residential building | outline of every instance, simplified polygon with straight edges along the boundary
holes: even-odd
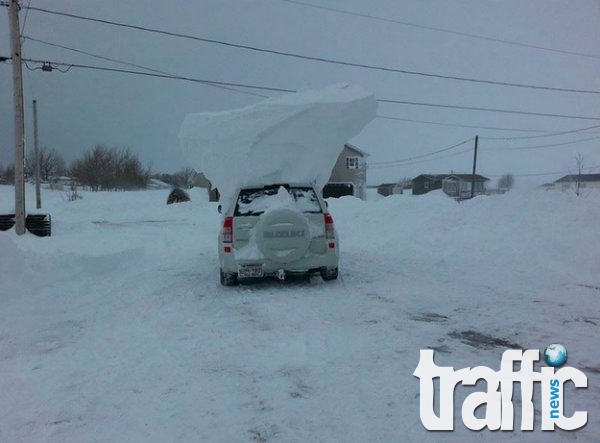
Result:
[[[351,195],[362,199],[366,199],[366,183],[367,169],[366,158],[370,155],[353,145],[347,143],[338,157],[329,180],[322,191],[325,198],[332,197],[339,197],[347,195]]]
[[[485,193],[485,183],[491,179],[476,174],[474,178],[472,174],[422,174],[412,179],[412,195],[421,195],[436,189],[442,189],[448,196],[459,198],[469,198],[471,195],[471,189],[473,182],[475,186],[473,195],[477,195]]]
[[[404,190],[410,189],[410,183],[398,182],[393,183],[383,183],[377,187],[377,193],[385,197],[391,195],[403,194]]]
[[[440,189],[442,188],[442,180],[449,175],[447,174],[422,174],[412,179],[412,195],[421,195],[429,192],[433,190]]]
[[[446,195],[456,198],[463,199],[471,198],[472,196],[484,194],[486,193],[485,182],[491,180],[478,174],[474,176],[471,174],[450,174],[442,180],[442,189]]]
[[[211,182],[205,177],[203,173],[199,173],[194,170],[192,178],[192,182],[195,187],[205,188],[207,190],[210,202],[215,202],[219,201],[220,197],[219,191],[215,188],[213,188]]]
[[[548,183],[541,186],[547,190],[556,190],[567,191],[571,190],[575,192],[577,191],[577,185],[578,181],[580,190],[596,188],[600,189],[600,173],[594,173],[590,174],[576,174],[566,175],[557,180],[552,183]]]

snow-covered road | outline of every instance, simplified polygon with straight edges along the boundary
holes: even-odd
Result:
[[[284,282],[264,281],[227,289],[219,286],[216,244],[219,221],[216,204],[206,202],[201,190],[193,189],[191,203],[165,206],[167,191],[86,193],[81,201],[67,202],[60,192],[44,191],[44,211],[53,214],[53,237],[16,236],[13,231],[0,233],[0,442],[209,442],[492,441],[600,441],[600,356],[597,349],[600,314],[599,229],[600,193],[579,198],[569,194],[536,191],[478,198],[459,204],[441,195],[397,196],[368,202],[345,198],[328,202],[341,236],[341,280],[326,283],[317,277]],[[575,432],[540,432],[540,389],[534,395],[536,411],[535,433],[467,431],[460,418],[461,401],[473,390],[485,390],[485,382],[474,388],[456,387],[454,432],[432,433],[425,430],[419,418],[419,380],[413,376],[421,349],[433,348],[438,366],[499,368],[502,353],[506,348],[539,349],[558,341],[569,351],[569,364],[587,374],[589,389],[566,388],[566,416],[577,410],[588,410],[588,426]],[[0,185],[0,212],[11,207],[12,188]],[[519,387],[515,389],[516,429],[520,424]]]

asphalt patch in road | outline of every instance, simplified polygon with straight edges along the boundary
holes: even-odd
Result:
[[[492,349],[496,347],[510,349],[523,349],[523,347],[518,344],[509,341],[505,339],[494,337],[486,334],[471,330],[466,331],[453,331],[448,334],[451,338],[457,339],[470,346],[480,349]]]
[[[428,322],[444,322],[448,320],[448,317],[444,315],[439,314],[430,312],[423,312],[425,313],[414,314],[410,314],[411,320],[417,321]]]

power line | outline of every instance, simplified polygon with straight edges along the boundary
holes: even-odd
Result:
[[[600,117],[577,116],[571,115],[558,114],[534,112],[502,109],[477,107],[463,106],[440,104],[427,103],[406,101],[386,99],[378,99],[378,101],[384,103],[399,104],[419,106],[456,109],[476,111],[493,112],[527,115],[551,117],[556,117],[573,119],[596,120],[600,120]]]
[[[472,137],[468,139],[460,142],[451,146],[447,147],[431,152],[415,156],[397,160],[378,162],[369,163],[369,166],[387,165],[388,164],[404,162],[413,160],[433,155],[443,152],[451,150],[455,148],[463,145],[474,140]]]
[[[62,73],[66,73],[74,66],[72,65],[63,65],[68,67],[65,68],[67,69],[60,69],[55,66],[54,66],[49,62],[44,62],[41,66],[33,67],[29,66],[28,61],[32,61],[28,59],[22,59],[23,62],[28,70],[31,71],[42,70],[40,71],[52,72],[53,70],[57,70]]]
[[[456,156],[463,153],[472,152],[471,148],[470,149],[462,150],[452,154],[438,157],[431,159],[422,160],[408,163],[395,165],[377,166],[372,167],[375,169],[380,169],[392,167],[403,166],[417,164],[451,157]],[[557,171],[537,173],[511,174],[516,177],[523,177],[546,176],[560,174],[570,174],[574,172],[574,170],[563,170],[561,171]],[[506,175],[506,173],[498,174],[490,174],[486,173],[485,176],[496,177],[500,177]],[[595,165],[593,166],[586,167],[582,170],[590,170],[600,168],[600,165]]]
[[[561,174],[569,174],[575,172],[572,168],[571,170],[555,171],[551,172],[537,173],[515,174],[510,174],[518,177],[524,177],[541,176]],[[581,169],[585,170],[589,170],[597,168],[600,168],[600,165],[595,165],[587,167]],[[486,174],[486,176],[499,177],[507,174]]]
[[[29,71],[31,71],[42,70],[42,66],[32,67],[28,64],[27,60],[23,60],[24,64]]]
[[[184,76],[137,71],[123,69],[81,64],[39,60],[33,59],[22,59],[25,61],[32,63],[46,63],[53,66],[64,66],[70,68],[77,68],[112,72],[114,72],[153,77],[185,81],[203,84],[229,86],[246,88],[277,92],[282,92],[291,93],[297,91],[288,89],[238,83],[218,81],[194,78]]]
[[[403,163],[399,163],[382,165],[375,165],[371,167],[374,169],[382,169],[396,167],[411,165],[418,164],[426,162],[439,160],[456,156],[465,153],[473,153],[472,147],[467,149],[461,150],[453,153],[433,158],[417,160],[415,161],[408,161]]]
[[[255,46],[234,43],[217,40],[141,26],[84,16],[41,8],[33,7],[29,7],[30,10],[55,15],[131,29],[198,41],[253,51],[300,59],[373,70],[433,78],[502,86],[523,88],[552,91],[593,94],[600,94],[600,91],[593,90],[566,88],[498,81],[430,73],[366,64],[306,55],[291,52],[262,48]]]
[[[22,37],[26,26],[29,10],[30,5],[31,7],[31,1],[33,0],[29,0],[26,8],[24,20],[22,25],[20,33]],[[24,40],[23,36],[22,38],[21,36],[21,44],[23,47]]]
[[[507,140],[528,139],[537,138],[558,136],[562,135],[586,131],[590,129],[599,128],[600,125],[595,125],[589,127],[566,131],[559,132],[555,132],[551,134],[530,136],[501,137],[480,137],[480,139],[485,140]]]
[[[176,76],[170,73],[145,66],[124,61],[100,55],[54,43],[49,42],[27,36],[23,36],[23,39],[46,45],[63,49],[89,56],[95,58],[141,69],[160,74],[176,77]],[[206,85],[228,90],[244,94],[265,98],[269,97],[267,96],[248,91],[245,91],[217,84],[205,83]]]
[[[293,4],[354,16],[385,22],[399,24],[405,26],[445,33],[472,38],[499,43],[558,53],[586,57],[591,58],[600,59],[600,55],[564,50],[529,44],[521,42],[509,40],[490,37],[472,33],[468,33],[449,29],[423,25],[387,18],[324,6],[314,4],[296,0],[279,0],[281,1]]]
[[[391,120],[413,123],[454,127],[478,129],[485,129],[499,131],[521,132],[540,133],[546,133],[550,135],[562,134],[555,131],[548,130],[534,129],[512,128],[503,127],[485,126],[458,124],[442,122],[438,122],[425,120],[420,120],[396,117],[378,114],[376,118]],[[491,137],[480,137],[480,139],[495,139]],[[512,138],[506,138],[500,137],[496,139],[514,139]]]
[[[600,139],[600,137],[593,137],[589,138],[571,141],[559,143],[540,145],[533,146],[511,147],[486,148],[481,149],[488,151],[505,150],[521,150],[540,149],[553,147],[574,144]]]
[[[99,59],[116,63],[121,64],[127,66],[134,67],[162,74],[171,75],[173,74],[136,64],[96,54],[77,49],[54,43],[53,43],[23,35],[23,39],[32,41],[38,43],[53,47],[59,48],[67,50]]]
[[[431,159],[421,160],[420,159],[438,154],[447,151],[451,150],[470,142],[475,139],[471,138],[451,146],[416,156],[395,160],[369,163],[369,166],[376,169],[417,164],[423,162],[438,160],[455,156],[468,152],[472,152],[471,148],[461,150],[448,155],[440,156]],[[537,149],[577,143],[593,140],[600,139],[600,137],[595,137],[591,138],[562,143],[516,148],[505,148],[508,149]],[[496,150],[492,148],[482,148],[486,150]]]
[[[47,63],[53,65],[95,70],[125,73],[129,74],[171,79],[193,82],[204,84],[211,84],[246,88],[276,92],[292,93],[297,91],[293,89],[256,85],[200,79],[190,77],[129,70],[81,64],[71,64],[44,60],[22,59],[32,63]],[[571,115],[544,113],[494,108],[473,107],[457,105],[439,104],[384,99],[378,98],[377,102],[384,103],[399,104],[430,107],[477,111],[493,112],[513,114],[575,119],[594,120],[600,120],[600,117],[579,116]]]

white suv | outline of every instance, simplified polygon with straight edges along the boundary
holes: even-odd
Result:
[[[287,274],[319,272],[324,280],[334,280],[338,277],[339,245],[332,217],[327,210],[327,204],[312,184],[284,184],[250,187],[240,189],[235,200],[225,212],[219,237],[220,282],[224,285],[236,285],[239,279],[246,279],[273,276],[283,280]]]

